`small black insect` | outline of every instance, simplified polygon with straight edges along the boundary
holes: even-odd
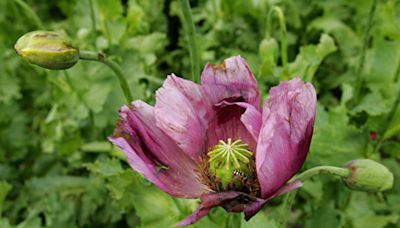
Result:
[[[233,172],[234,176],[238,176],[242,178],[247,179],[247,176],[243,171],[235,169],[234,170]]]

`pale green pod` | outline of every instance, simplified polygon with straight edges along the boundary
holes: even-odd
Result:
[[[242,179],[252,178],[252,174],[248,167],[253,160],[253,153],[248,150],[248,145],[243,143],[240,139],[233,142],[230,138],[227,142],[221,141],[208,152],[209,160],[209,167],[211,172],[221,181],[223,190],[227,190],[228,184],[232,184],[237,187],[240,187],[241,183],[240,183]]]
[[[70,38],[66,34],[61,32],[43,31],[33,31],[26,34],[19,38],[15,45],[16,52],[30,63],[43,67],[43,68],[57,70],[67,69],[73,66],[79,59],[79,49],[75,47],[72,43]]]
[[[386,167],[379,163],[375,161],[367,159],[360,159],[351,161],[346,165],[349,170],[349,176],[342,179],[344,182],[350,189],[369,192],[378,192],[392,189],[393,183],[393,175]]]

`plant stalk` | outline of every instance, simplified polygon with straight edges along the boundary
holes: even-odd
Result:
[[[117,77],[119,81],[120,86],[127,101],[129,104],[133,99],[133,97],[128,85],[126,78],[124,74],[119,65],[115,62],[106,57],[103,53],[99,52],[87,51],[80,51],[79,56],[82,60],[96,61],[100,62],[106,65],[114,72]]]
[[[319,166],[307,170],[300,174],[294,178],[292,179],[297,179],[303,182],[318,174],[328,174],[338,176],[344,178],[342,177],[347,177],[349,174],[349,170],[346,168],[342,168],[330,166]],[[284,199],[283,204],[280,209],[279,212],[277,219],[277,227],[280,228],[284,228],[286,225],[287,219],[291,210],[292,206],[292,205],[297,194],[298,190],[294,190],[286,195]]]
[[[366,53],[371,36],[371,29],[373,24],[373,20],[375,15],[375,13],[377,6],[377,0],[373,0],[368,16],[368,19],[366,27],[364,34],[362,47],[357,69],[356,74],[356,79],[354,95],[354,99],[357,104],[358,101],[360,96],[362,83],[363,83],[362,72],[364,67],[365,61]]]
[[[197,82],[199,82],[200,72],[200,59],[199,55],[197,42],[196,37],[195,27],[192,19],[192,15],[189,0],[180,0],[180,4],[182,9],[184,19],[183,24],[185,25],[185,29],[187,33],[189,44],[188,43],[191,63],[191,65],[192,81]]]
[[[267,37],[271,37],[272,31],[271,33],[272,27],[272,19],[275,12],[277,16],[279,21],[281,33],[281,49],[280,47],[281,53],[281,57],[283,68],[283,79],[288,79],[289,75],[288,57],[288,53],[287,48],[288,48],[287,43],[287,30],[285,17],[281,8],[277,6],[275,6],[269,11],[268,18],[267,26],[267,31],[266,33]]]
[[[226,223],[226,228],[240,228],[241,226],[241,213],[228,213],[228,215]]]
[[[26,15],[32,19],[38,29],[44,29],[44,26],[41,20],[34,10],[26,3],[22,0],[15,0],[16,3],[25,11]]]
[[[400,102],[400,88],[398,88],[398,93],[396,99],[392,108],[388,116],[387,121],[385,126],[384,131],[380,137],[379,140],[374,149],[374,153],[377,153],[380,149],[385,139],[385,136],[389,128],[392,123],[396,112],[399,106]]]
[[[96,20],[95,16],[94,7],[93,0],[88,0],[89,2],[90,12],[91,22],[92,28],[92,32],[95,33],[96,31]]]

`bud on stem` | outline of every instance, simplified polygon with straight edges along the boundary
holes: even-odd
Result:
[[[29,62],[47,69],[58,70],[67,69],[71,67],[76,64],[79,59],[79,52],[78,48],[74,47],[71,40],[66,34],[61,32],[41,31],[34,31],[26,34],[19,38],[15,46],[17,53]]]
[[[351,189],[355,190],[371,192],[378,192],[392,189],[393,183],[393,175],[386,167],[375,161],[367,159],[360,159],[351,161],[346,165],[349,170],[349,175],[343,178],[344,183]]]
[[[122,90],[127,101],[129,104],[133,99],[132,94],[127,83],[126,78],[119,65],[105,56],[102,52],[82,51],[73,46],[72,42],[66,34],[61,32],[43,31],[34,31],[26,34],[19,38],[15,46],[15,48],[18,54],[32,64],[34,64],[47,69],[60,70],[68,69],[77,63],[79,59],[85,60],[96,61],[100,62],[106,65],[114,72],[118,79]]]
[[[305,171],[299,175],[295,179],[302,181],[304,181],[316,175],[321,174],[328,174],[337,176],[341,177],[346,186],[351,189],[356,190],[370,192],[378,192],[392,189],[393,183],[393,175],[386,167],[375,161],[367,159],[360,159],[358,160],[354,160],[347,163],[346,168],[342,168],[330,166],[321,166],[315,167]]]

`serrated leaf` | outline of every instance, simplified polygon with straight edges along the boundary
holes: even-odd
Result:
[[[325,111],[323,106],[319,105],[317,107],[317,113],[314,133],[311,144],[310,153],[308,160],[316,165],[330,165],[343,166],[347,161],[358,158],[363,154],[366,141],[365,137],[360,130],[353,126],[349,125],[349,119],[343,111],[339,110],[333,110],[329,112]]]
[[[356,106],[351,112],[355,114],[364,111],[370,115],[372,116],[376,116],[384,114],[387,114],[391,109],[390,104],[389,106],[388,101],[383,98],[381,94],[377,93],[370,93],[363,97],[359,105]]]

